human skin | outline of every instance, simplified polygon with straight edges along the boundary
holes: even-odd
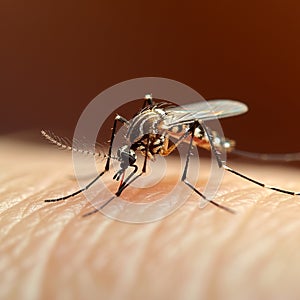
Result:
[[[232,174],[226,173],[215,201],[235,210],[236,214],[231,214],[210,204],[201,210],[198,205],[199,197],[194,194],[174,213],[159,221],[142,224],[133,224],[112,220],[99,212],[83,219],[82,215],[92,210],[92,206],[82,195],[57,203],[44,203],[44,199],[61,196],[76,190],[77,184],[74,178],[70,153],[59,151],[48,145],[44,146],[22,142],[8,136],[1,138],[0,157],[1,174],[0,239],[0,299],[198,299],[299,299],[300,293],[299,277],[300,269],[300,197],[282,194],[256,186]],[[228,165],[266,183],[297,191],[300,187],[298,179],[299,169],[289,166],[233,161]],[[129,198],[133,195],[143,195],[143,189],[128,188],[124,194]],[[175,177],[170,176],[164,186],[175,184]],[[153,193],[163,187],[153,186]],[[201,191],[202,178],[197,185]]]

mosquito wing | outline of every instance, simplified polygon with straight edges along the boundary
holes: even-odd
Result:
[[[197,102],[180,106],[168,108],[165,109],[168,117],[164,124],[171,126],[177,124],[188,124],[196,120],[210,120],[216,118],[224,118],[239,115],[243,113],[247,112],[248,108],[245,104],[237,101],[231,100],[214,100],[210,101]]]

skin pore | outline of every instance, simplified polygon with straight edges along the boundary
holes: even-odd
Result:
[[[174,213],[160,221],[144,224],[132,224],[112,220],[100,213],[85,218],[81,216],[94,208],[82,195],[57,203],[43,203],[44,199],[64,195],[77,190],[77,184],[74,178],[70,153],[60,151],[48,145],[33,144],[8,137],[1,137],[0,158],[1,173],[0,240],[0,299],[216,299],[297,299],[300,294],[298,279],[300,267],[300,197],[282,194],[256,186],[232,174],[226,173],[215,201],[236,211],[235,216],[210,204],[202,209],[198,208],[199,198],[195,193]],[[298,169],[290,165],[272,164],[228,158],[228,165],[254,178],[269,184],[296,191],[300,190]],[[153,194],[173,186],[177,179],[175,167],[162,186],[158,185],[150,189]],[[129,187],[124,193],[125,198],[144,199],[151,191]],[[205,169],[197,186],[200,191],[207,175]]]

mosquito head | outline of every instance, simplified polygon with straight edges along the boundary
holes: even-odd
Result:
[[[118,157],[121,162],[121,167],[122,169],[126,169],[128,166],[132,166],[136,161],[137,158],[136,155],[135,151],[131,149],[130,148],[128,145],[124,145],[118,149],[117,154]]]

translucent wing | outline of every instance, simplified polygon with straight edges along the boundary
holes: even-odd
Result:
[[[222,118],[229,117],[241,114],[247,112],[248,108],[245,104],[237,101],[231,100],[213,100],[205,102],[207,101],[193,103],[175,107],[167,108],[164,110],[168,113],[168,117],[166,121],[165,119],[166,125],[183,124],[188,124],[195,120],[210,120],[216,118]]]

